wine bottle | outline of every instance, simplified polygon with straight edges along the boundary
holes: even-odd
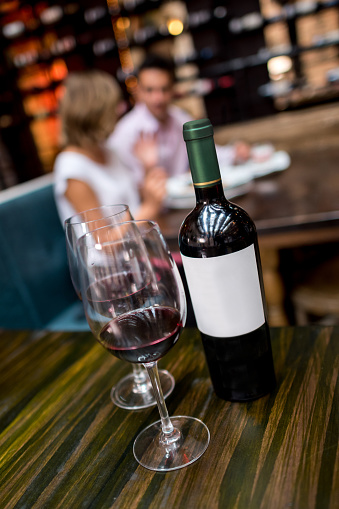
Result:
[[[249,401],[260,397],[270,392],[276,386],[269,330],[267,321],[261,265],[255,225],[249,216],[244,210],[227,200],[224,194],[213,136],[213,127],[207,118],[184,123],[183,129],[196,197],[196,206],[186,218],[181,227],[179,235],[179,244],[185,274],[198,327],[200,331],[211,379],[216,394],[223,399],[233,401]]]

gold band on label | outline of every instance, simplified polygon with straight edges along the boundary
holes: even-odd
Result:
[[[200,183],[194,183],[194,186],[199,187],[201,187],[209,185],[214,184],[221,181],[221,178],[211,181]]]

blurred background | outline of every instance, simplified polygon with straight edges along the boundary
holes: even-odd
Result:
[[[0,7],[0,133],[2,143],[12,163],[17,181],[22,182],[51,171],[58,146],[57,104],[61,93],[61,83],[69,71],[96,68],[105,70],[117,77],[124,93],[124,102],[121,106],[121,114],[133,105],[133,93],[136,85],[135,70],[148,50],[172,57],[176,65],[176,102],[195,117],[208,116],[215,126],[230,124],[338,99],[339,95],[339,1],[327,0],[316,1],[306,0],[289,2],[273,0],[194,0],[179,1],[157,0],[85,0],[79,1],[51,0],[47,1],[1,0]],[[12,181],[8,178],[2,187],[10,185]]]
[[[339,323],[339,246],[338,179],[337,163],[339,155],[339,0],[184,0],[85,0],[77,1],[55,0],[0,0],[0,190],[50,173],[59,148],[58,102],[63,92],[62,82],[69,72],[95,68],[105,70],[117,78],[123,93],[120,115],[131,109],[135,102],[136,70],[149,50],[174,59],[176,73],[175,102],[196,118],[208,116],[216,128],[216,142],[223,144],[232,139],[245,139],[250,142],[269,141],[277,148],[288,151],[292,161],[290,172],[269,181],[259,180],[239,203],[260,223],[260,237],[266,290],[272,325],[312,321],[305,309],[325,323]],[[269,235],[273,209],[280,236]],[[173,239],[176,245],[178,226],[183,218],[174,218]],[[304,293],[296,293],[300,284],[314,275],[314,281],[302,288]],[[284,217],[289,217],[289,237],[284,232]],[[317,276],[314,267],[326,268]],[[302,235],[296,230],[301,225]],[[312,216],[316,206],[317,216]]]

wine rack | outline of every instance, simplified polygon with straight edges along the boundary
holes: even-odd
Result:
[[[275,113],[283,109],[294,108],[339,98],[339,0],[300,0],[293,2],[269,0],[189,0],[175,2],[168,0],[87,0],[77,1],[55,0],[45,1],[3,0],[0,5],[0,134],[10,153],[17,169],[19,180],[26,180],[51,169],[58,149],[58,102],[62,89],[62,81],[69,71],[93,68],[103,69],[117,77],[124,93],[126,109],[133,105],[135,80],[131,79],[146,52],[152,51],[174,58],[177,77],[175,101],[195,116],[208,115],[214,125],[227,124]],[[291,68],[277,77],[270,72],[270,63],[279,56],[290,60]],[[170,18],[177,18],[183,26],[177,34],[170,29]]]

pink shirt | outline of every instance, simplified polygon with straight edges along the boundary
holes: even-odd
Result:
[[[114,148],[115,152],[119,155],[120,159],[132,170],[138,184],[142,182],[144,174],[144,169],[133,153],[133,148],[141,133],[149,133],[156,134],[158,143],[159,157],[158,162],[167,172],[169,176],[179,175],[188,171],[189,167],[185,143],[183,139],[182,129],[184,123],[193,119],[190,115],[177,107],[173,106],[169,107],[169,117],[165,123],[161,123],[151,114],[146,105],[142,103],[138,103],[135,107],[120,120],[117,124],[114,131],[108,140],[108,145]]]

